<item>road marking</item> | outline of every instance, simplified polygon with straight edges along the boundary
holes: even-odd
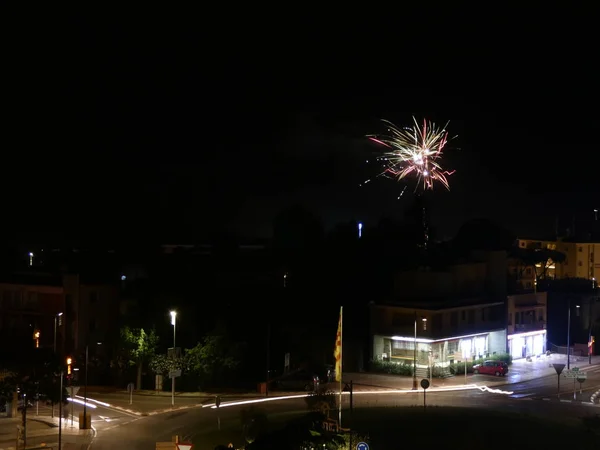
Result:
[[[548,398],[543,398],[542,400],[546,401],[550,401],[552,399]]]
[[[561,399],[560,402],[567,403],[571,403],[574,401],[570,400],[567,400]]]

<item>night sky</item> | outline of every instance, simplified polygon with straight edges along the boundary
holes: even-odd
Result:
[[[413,8],[394,11],[362,11],[359,19],[313,12],[273,11],[223,15],[212,11],[200,17],[175,14],[117,22],[79,18],[26,28],[12,38],[6,68],[15,78],[3,87],[7,95],[1,200],[4,206],[4,224],[12,230],[51,232],[122,239],[132,236],[165,241],[197,241],[223,228],[251,237],[269,237],[274,214],[298,202],[322,216],[326,226],[355,218],[371,224],[384,215],[399,215],[412,202],[414,183],[400,200],[396,199],[403,186],[383,178],[359,188],[360,183],[378,173],[375,166],[367,164],[377,150],[363,136],[382,131],[381,117],[408,126],[412,116],[449,124],[450,135],[458,135],[446,152],[445,167],[458,170],[451,178],[451,192],[438,188],[431,198],[432,221],[442,236],[451,237],[465,220],[486,216],[525,236],[552,234],[557,215],[566,226],[573,216],[588,220],[600,205],[598,79],[593,27],[586,25],[590,10],[421,10]]]

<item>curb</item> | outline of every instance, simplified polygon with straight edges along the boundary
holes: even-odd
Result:
[[[600,401],[600,390],[598,390],[591,396],[590,400],[592,404],[595,404],[597,399]]]
[[[208,399],[212,399],[217,396],[219,396],[222,398],[234,398],[247,397],[252,398],[257,397],[261,397],[259,393],[254,393],[244,392],[246,393],[234,394],[224,394],[222,395],[217,393],[213,394],[209,393],[205,393],[205,395],[197,395],[193,393],[187,393],[175,394],[175,398],[189,398]],[[170,393],[163,394],[161,393],[159,394],[147,392],[134,392],[134,396],[139,396],[161,398],[163,397],[168,398],[172,397]],[[117,391],[117,393],[122,394],[130,394],[126,391]],[[98,394],[102,395],[101,393]]]
[[[42,423],[47,425],[51,428],[58,428],[58,424],[54,423],[54,420],[50,418],[51,419],[47,419],[36,417],[34,418],[28,418],[28,420],[30,420],[34,422]]]
[[[511,382],[499,381],[493,381],[488,384],[491,387],[509,386],[514,384],[518,384],[540,379],[556,376],[556,373],[552,373],[550,374],[524,380],[515,381]],[[386,389],[411,390],[411,388],[395,388],[363,383],[358,383],[358,382],[354,385],[358,385],[374,387]],[[579,369],[583,372],[600,368],[600,364],[593,364]],[[437,386],[433,383],[432,387],[455,387],[451,385],[449,386]],[[596,396],[600,401],[600,390]],[[382,375],[380,374],[374,374],[377,375]]]
[[[135,415],[139,417],[145,417],[165,413],[183,410],[199,407],[203,406],[206,403],[199,403],[197,404],[180,406],[145,412],[136,411],[116,406],[111,406],[111,408],[120,411]]]

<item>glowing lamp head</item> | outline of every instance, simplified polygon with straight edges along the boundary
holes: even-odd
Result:
[[[363,224],[362,223],[358,223],[358,229],[361,230],[362,230],[363,226]]]
[[[67,365],[71,365],[72,363],[72,357],[71,359],[70,357],[66,359],[66,361]]]
[[[176,317],[177,313],[176,311],[170,311],[171,321],[171,325],[175,325],[176,321]]]

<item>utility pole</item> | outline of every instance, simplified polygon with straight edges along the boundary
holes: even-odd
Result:
[[[570,337],[571,317],[571,300],[569,297],[568,304],[568,318],[567,339],[567,370],[570,370]]]
[[[27,396],[25,391],[23,388],[23,406],[24,404],[23,411],[22,421],[23,427],[23,436],[24,448],[27,448]]]
[[[588,347],[588,364],[591,365],[592,363],[592,353],[593,345],[591,345],[592,339],[592,326],[593,322],[592,318],[593,312],[593,306],[594,300],[597,300],[593,297],[590,297],[589,314],[589,326]]]
[[[413,363],[413,383],[412,390],[417,390],[418,388],[416,368],[417,368],[417,314],[415,310],[414,319],[414,340]]]
[[[267,331],[266,354],[266,379],[265,394],[267,398],[269,395],[269,389],[270,367],[270,344],[271,328],[270,321],[267,325]]]
[[[60,382],[59,409],[59,419],[58,442],[58,448],[61,449],[62,447],[62,420],[63,416],[62,412],[63,396],[63,371],[61,368],[60,375]]]
[[[85,357],[85,374],[84,395],[83,416],[84,426],[83,424],[83,429],[87,429],[87,396],[88,374],[88,369],[89,355],[88,351],[89,345],[86,344]],[[80,427],[81,429],[81,425],[80,423]]]

